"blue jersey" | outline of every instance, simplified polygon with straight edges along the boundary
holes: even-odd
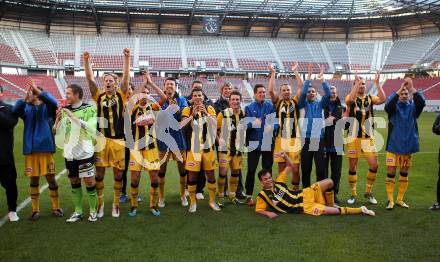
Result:
[[[36,152],[55,153],[55,144],[52,132],[52,124],[56,116],[56,112],[58,105],[56,100],[53,96],[46,92],[42,92],[38,98],[43,102],[39,105],[35,105],[27,103],[23,100],[18,100],[15,105],[13,111],[15,116],[22,118],[24,122],[23,143],[23,154],[26,155]]]
[[[170,111],[166,111],[170,105],[168,99],[162,106],[162,111],[159,112],[156,123],[157,125],[156,129],[158,144],[159,151],[177,151],[186,150],[186,144],[184,136],[179,124],[181,120],[181,113],[184,108],[188,106],[187,102],[185,98],[176,94],[175,99],[179,108],[179,110],[171,115]]]
[[[388,126],[388,136],[387,140],[386,151],[396,154],[411,154],[419,151],[419,137],[417,124],[416,120],[420,115],[425,105],[425,100],[423,96],[419,91],[414,94],[414,99],[404,103],[400,102],[397,92],[395,93],[388,98],[385,105],[385,110],[388,114],[389,121]]]

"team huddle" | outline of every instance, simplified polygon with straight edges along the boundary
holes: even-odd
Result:
[[[339,194],[343,155],[347,155],[349,166],[348,183],[352,192],[346,203],[353,206],[358,200],[357,188],[358,158],[364,158],[367,162],[366,187],[363,195],[370,204],[378,203],[372,192],[378,169],[378,147],[376,143],[373,106],[385,103],[385,110],[388,115],[388,137],[386,143],[386,177],[387,209],[391,210],[396,206],[410,208],[404,197],[408,186],[408,173],[411,166],[411,155],[419,151],[419,139],[417,121],[425,105],[425,98],[415,88],[411,79],[407,76],[399,90],[387,98],[379,82],[380,74],[376,74],[374,84],[377,90],[377,96],[367,91],[365,80],[356,75],[351,91],[345,99],[346,109],[342,104],[335,87],[328,84],[324,78],[325,67],[321,66],[317,81],[312,81],[313,65],[308,66],[307,79],[303,81],[296,62],[292,67],[297,88],[296,94],[292,95],[293,87],[287,83],[275,88],[276,70],[269,64],[269,83],[267,88],[270,99],[266,99],[266,86],[259,84],[254,86],[254,101],[242,109],[242,94],[229,83],[222,85],[220,98],[213,104],[205,95],[200,81],[194,81],[188,98],[178,94],[176,79],[166,77],[162,89],[154,83],[148,71],[143,73],[143,84],[135,88],[130,82],[130,49],[123,50],[124,57],[122,78],[109,72],[103,75],[103,88],[97,85],[91,64],[91,54],[87,52],[83,54],[87,85],[96,106],[83,102],[83,87],[71,83],[65,90],[66,105],[61,107],[50,93],[30,82],[26,97],[11,107],[0,108],[0,123],[8,129],[11,135],[18,118],[24,121],[23,152],[25,159],[25,175],[29,177],[32,211],[29,220],[39,220],[40,177],[44,176],[48,183],[53,215],[59,217],[65,216],[60,206],[55,171],[54,153],[57,147],[62,148],[71,188],[74,210],[67,222],[76,222],[84,219],[82,182],[85,184],[89,206],[88,221],[94,222],[104,216],[104,178],[107,168],[113,169],[113,198],[111,212],[113,218],[119,218],[121,201],[125,196],[127,169],[130,174],[129,197],[131,206],[128,216],[136,217],[139,207],[139,188],[143,169],[149,174],[149,212],[156,217],[161,215],[160,209],[165,207],[165,181],[168,161],[175,160],[178,166],[180,203],[191,213],[197,212],[197,201],[202,199],[205,184],[208,192],[208,206],[215,211],[220,211],[228,204],[254,206],[256,213],[273,219],[281,213],[302,213],[315,216],[360,214],[374,216],[375,212],[365,207],[342,207]],[[10,221],[17,221],[16,206],[17,193],[10,184],[7,188]],[[253,195],[256,174],[263,188],[253,200]],[[397,168],[399,172],[397,199],[393,198]],[[272,180],[272,166],[275,161],[278,166],[278,176]],[[247,172],[244,180],[243,163],[243,155],[247,155]],[[315,163],[316,183],[311,183],[313,163]],[[432,129],[440,134],[440,122]],[[430,209],[440,210],[437,202]],[[256,171],[261,158],[262,170]],[[322,88],[323,94],[319,95],[318,88]],[[218,178],[214,173],[218,167]],[[159,98],[152,97],[153,91]]]

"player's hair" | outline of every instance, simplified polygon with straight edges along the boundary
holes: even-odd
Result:
[[[233,86],[231,82],[226,82],[221,86],[220,91],[222,94],[224,87],[228,87],[227,86],[232,88]]]
[[[173,77],[167,77],[164,82],[165,83],[167,81],[172,81],[176,84],[177,84],[176,79]]]
[[[192,88],[194,85],[195,84],[202,84],[203,86],[203,83],[199,80],[194,80],[191,85]]]
[[[240,102],[242,99],[242,94],[237,90],[233,90],[230,95],[230,96],[235,95],[239,96],[240,98]]]
[[[261,182],[262,177],[268,174],[271,175],[271,171],[267,169],[263,169],[259,171],[257,175],[258,175],[258,178]]]
[[[115,74],[110,72],[106,72],[103,74],[103,78],[105,78],[106,76],[110,76],[115,80],[113,81],[118,82],[118,76]]]
[[[197,87],[197,88],[192,89],[191,92],[190,96],[192,99],[193,93],[197,92],[201,92],[203,96],[204,94],[202,89]]]
[[[254,87],[254,94],[256,94],[258,90],[258,88],[264,88],[266,87],[262,84],[256,84]]]
[[[80,85],[75,84],[71,84],[67,86],[66,89],[69,88],[71,89],[74,94],[79,96],[79,99],[82,99],[83,97],[83,90]]]
[[[289,86],[292,90],[291,86],[287,83],[282,83],[284,84],[281,84],[279,88],[281,92],[281,88],[284,86]]]

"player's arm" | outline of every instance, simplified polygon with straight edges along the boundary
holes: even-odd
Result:
[[[273,103],[276,104],[279,98],[277,96],[274,90],[276,73],[276,70],[274,69],[272,64],[269,64],[268,66],[269,74],[270,74],[268,86],[268,91],[270,96]]]
[[[320,67],[320,73],[318,77],[322,85],[322,87],[324,91],[324,95],[321,100],[320,103],[321,107],[323,108],[327,106],[330,100],[330,87],[328,83],[328,82],[325,81],[324,76],[325,67],[326,66],[322,65]]]
[[[159,96],[159,100],[158,101],[159,105],[163,105],[166,100],[167,100],[167,96],[165,94],[152,80],[151,75],[148,69],[147,70],[143,72],[144,83],[150,85]]]
[[[392,115],[395,111],[396,107],[399,97],[400,92],[404,89],[405,89],[405,87],[404,82],[399,89],[389,97],[387,98],[384,109],[387,113],[387,114]]]
[[[297,61],[292,65],[292,72],[294,73],[297,84],[297,89],[296,96],[299,97],[300,97],[303,84],[303,81],[301,75],[299,73],[298,69],[299,65]]]
[[[185,107],[182,111],[181,117],[180,128],[183,128],[187,126],[194,118],[194,117],[197,113],[196,111],[197,107],[194,107],[193,110],[192,115],[190,111],[191,111],[189,107]]]
[[[216,139],[218,143],[219,141],[219,145],[221,141],[224,142],[222,139],[222,129],[223,123],[222,123],[224,118],[223,117],[223,112],[220,112],[217,116],[217,137]],[[219,146],[220,148],[220,145]]]
[[[360,78],[358,76],[356,71],[355,76],[354,84],[351,90],[346,99],[346,103],[348,107],[349,106],[353,104],[354,102],[359,89],[360,82]]]
[[[131,52],[129,48],[125,48],[123,51],[124,58],[123,59],[123,73],[121,85],[121,90],[125,95],[128,89],[130,76],[130,58]]]
[[[303,84],[303,88],[302,86],[300,97],[299,95],[298,108],[300,109],[305,107],[306,101],[306,97],[309,87],[313,70],[313,64],[311,63],[309,63],[307,69],[308,67],[308,74],[307,79]]]
[[[267,211],[267,205],[263,199],[259,196],[257,196],[256,201],[256,205],[255,209],[256,213],[265,217],[273,219],[279,216],[275,213],[270,211]]]
[[[408,92],[413,95],[413,96],[415,107],[416,118],[418,118],[422,112],[424,107],[425,107],[426,103],[425,99],[422,93],[417,91],[413,84],[413,82],[411,78],[410,77],[406,77],[405,79],[406,85],[408,88]]]
[[[86,78],[87,83],[92,96],[93,97],[95,97],[98,91],[98,88],[94,79],[94,77],[92,67],[90,62],[91,56],[91,54],[87,51],[85,51],[83,55],[84,65],[84,67]]]
[[[32,93],[36,96],[47,106],[49,115],[55,118],[57,107],[58,109],[58,103],[56,99],[49,93],[45,91],[41,91],[36,85],[34,81],[31,79],[28,84],[30,89]]]
[[[374,83],[377,89],[378,93],[377,97],[373,96],[372,97],[372,102],[374,105],[378,105],[383,104],[386,100],[386,95],[381,85],[380,84],[380,72],[378,71],[375,76],[375,78]]]

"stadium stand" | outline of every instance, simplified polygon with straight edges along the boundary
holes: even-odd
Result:
[[[26,32],[16,32],[23,38],[24,42],[23,44],[28,48],[35,61],[37,65],[46,66],[55,66],[59,65],[54,50],[55,50],[51,40],[45,32],[39,32],[30,31]]]
[[[415,38],[401,39],[394,42],[386,59],[385,64],[383,68],[385,70],[394,70],[398,69],[403,70],[411,68],[414,65],[420,60],[422,59],[425,54],[430,48],[438,39],[438,36],[432,35],[434,36],[419,37]]]
[[[372,58],[374,54],[374,48],[375,42],[349,42],[347,46],[348,48],[348,52],[350,59],[350,67],[352,71],[361,70],[370,70],[371,66]]]
[[[43,87],[47,91],[51,93],[56,99],[60,100],[62,97],[60,93],[53,77],[44,75],[34,75],[28,76],[22,75],[0,74],[0,79],[4,79],[0,82],[3,86],[4,82],[10,89],[14,93],[18,95],[22,98],[24,94],[23,90],[28,90],[28,82],[31,77],[34,80],[36,85]],[[14,85],[20,88],[20,89],[14,87]],[[8,84],[12,83],[15,85]]]
[[[0,63],[11,64],[24,65],[24,61],[22,58],[20,53],[16,47],[14,42],[11,38],[9,31],[5,30],[0,30]]]

